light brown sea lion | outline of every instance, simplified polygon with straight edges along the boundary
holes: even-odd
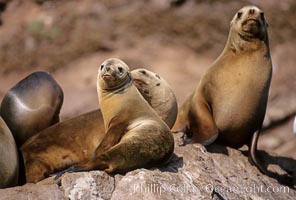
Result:
[[[158,75],[148,70],[144,69],[136,69],[130,72],[134,83],[137,88],[142,95],[152,107],[156,112],[170,128],[172,128],[176,120],[177,115],[178,111],[177,101],[173,91],[166,81]]]
[[[260,9],[254,6],[246,6],[239,10],[233,18],[230,25],[230,31],[226,45],[222,53],[209,68],[202,78],[197,88],[191,96],[184,102],[179,111],[176,123],[173,129],[175,131],[183,131],[192,141],[207,145],[215,141],[218,143],[237,148],[245,144],[249,144],[249,151],[250,159],[264,174],[274,176],[261,166],[256,156],[257,141],[266,111],[269,90],[272,74],[272,64],[269,49],[269,43],[267,29],[268,26],[263,13]]]
[[[130,75],[128,66],[122,61],[118,59],[112,58],[103,62],[98,71],[97,87],[98,89],[99,102],[103,116],[106,135],[103,140],[97,148],[91,158],[85,162],[76,165],[57,174],[59,176],[65,172],[72,172],[92,170],[104,170],[109,173],[123,173],[133,169],[144,167],[151,167],[163,164],[169,159],[173,152],[174,146],[174,141],[169,128],[161,118],[156,113],[145,100],[134,85]]]
[[[9,90],[3,99],[0,109],[0,114],[10,129],[15,139],[17,146],[19,147],[30,137],[42,130],[58,122],[59,122],[59,114],[63,101],[63,94],[62,90],[56,81],[52,77],[51,75],[45,72],[34,72],[22,80]]]
[[[0,116],[0,188],[3,188],[15,186],[18,182],[19,164],[17,148],[12,134],[2,118]]]
[[[80,163],[89,158],[105,136],[105,132],[103,118],[100,110],[94,110],[94,111],[87,113],[54,125],[42,131],[28,140],[21,148],[26,170],[26,182],[37,182],[45,178],[50,174],[63,170],[75,164]],[[151,106],[170,127],[176,118],[176,101],[175,96],[170,87],[164,79],[149,71],[144,69],[134,70],[131,73],[132,79],[135,81],[135,85],[145,99]],[[142,74],[144,70],[146,74]]]
[[[26,182],[37,182],[47,177],[51,174],[65,169],[75,164],[83,161],[89,158],[92,153],[93,153],[104,137],[105,131],[103,124],[103,119],[100,110],[95,110],[56,124],[44,130],[30,138],[22,145],[21,150],[25,166]]]

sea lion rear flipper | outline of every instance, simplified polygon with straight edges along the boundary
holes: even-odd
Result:
[[[249,148],[249,158],[250,162],[256,166],[259,170],[262,173],[273,178],[277,179],[279,183],[289,186],[293,186],[294,184],[294,178],[288,175],[282,175],[269,171],[263,167],[259,160],[258,161],[257,150],[257,144],[260,132],[260,130],[258,130],[253,134]]]
[[[73,166],[71,167],[66,169],[62,171],[52,174],[49,175],[49,177],[54,177],[54,180],[56,180],[61,177],[64,173],[68,172],[72,172],[71,168],[73,168]]]

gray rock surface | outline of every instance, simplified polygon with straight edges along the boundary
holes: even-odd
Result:
[[[296,190],[279,184],[276,180],[268,177],[260,173],[256,167],[250,164],[244,150],[239,151],[231,148],[215,145],[206,148],[198,144],[192,144],[184,146],[178,146],[180,135],[177,135],[175,153],[169,163],[164,167],[152,169],[139,169],[129,172],[124,175],[109,175],[102,171],[95,171],[75,173],[66,173],[60,179],[55,181],[51,178],[46,179],[36,184],[27,184],[23,186],[5,189],[0,190],[0,199],[97,199],[127,199],[131,200],[136,199],[254,199],[258,200],[263,199],[295,199],[296,194]],[[269,166],[269,169],[275,170],[281,173],[285,172],[279,166],[275,167]],[[267,154],[261,152],[260,156],[265,156],[264,161],[268,163]],[[292,165],[289,169],[295,172]]]
[[[63,190],[60,188],[55,184],[44,184],[46,185],[40,184],[27,184],[23,186],[22,186],[5,189],[1,189],[0,192],[0,199],[7,200],[17,200],[15,199],[21,200],[25,200],[46,199],[48,200],[67,199],[64,195]]]

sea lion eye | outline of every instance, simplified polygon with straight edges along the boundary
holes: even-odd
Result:
[[[261,11],[260,16],[262,20],[266,19],[264,17],[264,13],[262,12]]]
[[[242,12],[238,12],[237,14],[237,18],[240,19],[243,13]]]
[[[161,79],[159,75],[158,77],[157,73],[155,76],[159,79]]]
[[[100,68],[100,70],[102,70],[104,66],[105,65],[101,65]]]
[[[123,68],[122,67],[118,67],[119,72],[122,73],[123,73]]]
[[[143,74],[146,74],[146,71],[144,70],[139,71]]]

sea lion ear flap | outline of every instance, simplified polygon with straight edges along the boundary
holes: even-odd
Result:
[[[263,12],[261,12],[260,15],[261,15],[261,19],[262,19],[266,28],[270,27],[269,26],[269,25]]]
[[[231,27],[233,24],[233,20],[232,20],[229,25]]]
[[[233,25],[235,18],[233,18],[230,23],[229,26],[231,27]]]
[[[265,20],[265,24],[266,28],[269,28],[269,25],[266,19]]]

